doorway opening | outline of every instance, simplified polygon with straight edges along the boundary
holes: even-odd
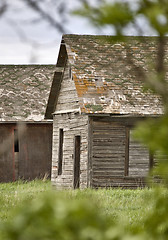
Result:
[[[79,136],[75,136],[74,147],[74,172],[73,187],[74,189],[79,188],[80,184],[80,153],[81,137]]]

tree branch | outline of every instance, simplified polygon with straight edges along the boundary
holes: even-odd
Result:
[[[5,1],[4,1],[0,7],[0,17],[2,17],[2,15],[6,12],[7,8],[7,5]]]
[[[64,27],[59,22],[54,19],[54,17],[50,16],[49,13],[45,12],[40,6],[38,2],[31,0],[25,0],[25,1],[27,4],[29,6],[37,12],[38,12],[40,16],[44,19],[46,19],[50,24],[52,26],[56,29],[62,33],[66,32],[65,31]]]

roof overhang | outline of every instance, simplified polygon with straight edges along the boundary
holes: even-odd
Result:
[[[56,66],[56,70],[54,74],[53,80],[49,97],[45,114],[45,119],[52,119],[53,117],[53,113],[55,110],[55,109],[58,99],[59,92],[61,87],[61,83],[63,78],[64,73],[64,69],[67,61],[67,54],[66,47],[64,41],[65,40],[62,40],[59,53],[57,62]]]

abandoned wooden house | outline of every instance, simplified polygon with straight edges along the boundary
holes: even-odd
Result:
[[[14,181],[18,179],[23,179],[30,180],[41,177],[44,177],[45,174],[50,176],[52,152],[52,121],[44,120],[44,115],[55,67],[54,65],[1,65],[0,68],[0,182],[5,182]]]
[[[132,188],[144,185],[144,179],[153,164],[153,160],[148,150],[138,142],[132,138],[132,131],[136,122],[150,116],[154,117],[162,114],[162,106],[158,97],[143,89],[143,81],[140,68],[147,73],[149,60],[154,59],[156,54],[156,43],[157,39],[154,37],[127,37],[127,42],[117,42],[115,37],[106,36],[72,35],[64,35],[62,39],[61,45],[46,112],[45,117],[49,119],[53,119],[53,141],[52,164],[52,182],[57,188],[116,187],[128,187]]]

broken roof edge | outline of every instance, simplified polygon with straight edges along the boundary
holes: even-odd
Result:
[[[67,60],[67,54],[66,47],[62,36],[62,39],[59,51],[56,67],[56,71],[55,71],[54,75],[50,92],[48,100],[45,114],[44,119],[53,119],[53,113],[57,104],[59,92],[60,90],[62,78],[63,78],[64,70]]]

